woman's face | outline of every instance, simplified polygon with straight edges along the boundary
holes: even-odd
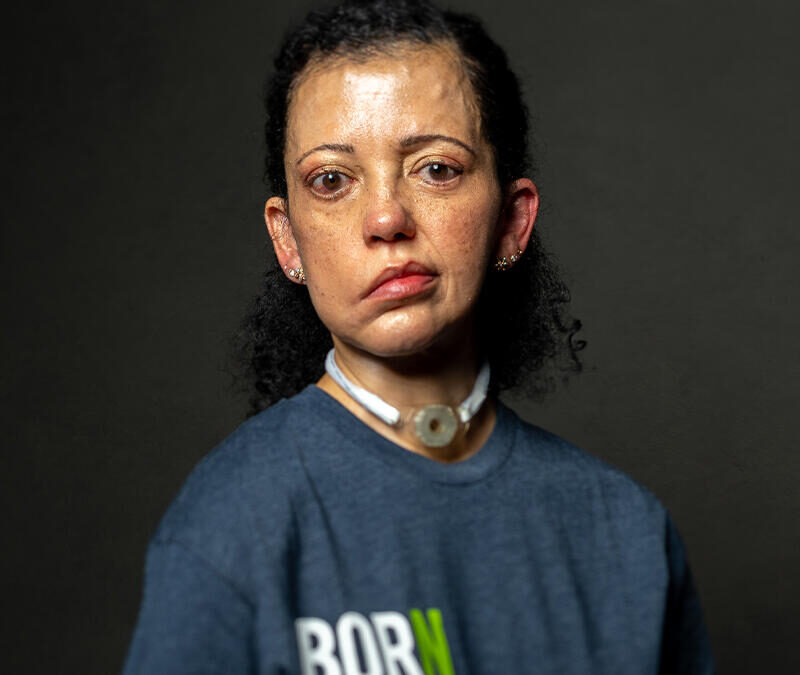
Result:
[[[343,343],[378,356],[404,356],[451,345],[471,333],[471,320],[487,268],[499,245],[498,222],[502,204],[491,148],[481,134],[479,113],[471,86],[450,47],[426,45],[360,61],[342,58],[307,69],[295,90],[288,112],[285,164],[289,201],[273,198],[267,204],[266,217],[281,265],[289,268],[303,266],[312,303],[339,348]]]

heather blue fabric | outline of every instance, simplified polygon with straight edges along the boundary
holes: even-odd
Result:
[[[537,674],[704,674],[713,672],[709,643],[681,541],[665,509],[649,492],[624,475],[552,434],[525,423],[500,403],[496,427],[482,450],[464,462],[444,466],[403,449],[375,433],[319,388],[311,386],[245,422],[195,468],[161,522],[148,550],[142,607],[124,670],[126,675],[173,673],[301,673],[294,619],[317,616],[334,629],[344,613],[396,612],[408,616],[412,608],[439,610],[454,672],[460,675]],[[402,672],[396,667],[367,668],[361,642],[356,641],[360,661],[347,663],[337,645],[341,672]],[[448,669],[419,660],[425,675]],[[305,672],[335,673],[335,664],[329,668]]]

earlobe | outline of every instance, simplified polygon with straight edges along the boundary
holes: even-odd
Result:
[[[297,283],[305,283],[305,277],[297,245],[287,211],[286,199],[273,197],[266,202],[264,216],[269,235],[279,264],[288,278]]]
[[[499,224],[499,235],[495,252],[495,268],[501,271],[508,269],[516,262],[525,250],[532,233],[539,206],[539,196],[538,191],[534,183],[528,179],[524,178],[515,181],[510,184],[506,193],[505,203]]]

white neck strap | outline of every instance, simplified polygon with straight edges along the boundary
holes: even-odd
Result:
[[[399,426],[402,421],[400,411],[386,402],[378,396],[355,384],[346,377],[339,368],[334,357],[334,348],[327,353],[325,364],[326,371],[343,390],[367,410],[387,424],[393,427]],[[469,395],[457,408],[455,412],[462,423],[467,423],[478,412],[486,398],[490,379],[490,367],[487,360],[482,366],[477,377],[472,391]]]

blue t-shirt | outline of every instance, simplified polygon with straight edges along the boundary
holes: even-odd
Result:
[[[496,426],[481,451],[462,462],[444,465],[403,449],[376,433],[315,385],[246,421],[195,468],[163,519],[149,546],[142,606],[125,667],[125,675],[197,673],[446,675],[551,674],[704,674],[713,672],[708,637],[679,536],[662,504],[630,478],[548,432],[524,422],[499,403]]]

